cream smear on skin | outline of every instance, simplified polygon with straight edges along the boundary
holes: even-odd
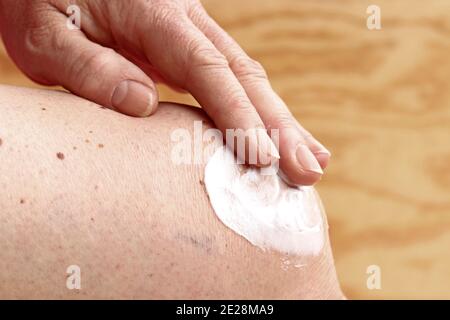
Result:
[[[317,255],[321,250],[324,244],[324,225],[321,202],[313,187],[290,187],[276,174],[264,175],[260,169],[237,164],[234,155],[226,146],[217,149],[206,165],[204,182],[213,208],[219,219],[228,227],[245,238],[254,245],[264,250],[269,249],[296,256],[306,256]]]

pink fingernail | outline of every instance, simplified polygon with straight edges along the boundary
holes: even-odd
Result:
[[[151,113],[152,109],[154,95],[152,89],[136,81],[130,80],[124,80],[117,86],[113,94],[111,101],[112,106],[118,111],[132,116],[143,117],[147,116]]]
[[[302,144],[300,144],[297,148],[296,153],[296,157],[299,163],[302,167],[303,169],[307,171],[311,171],[316,173],[323,174],[323,172],[315,156],[314,155],[306,145]]]

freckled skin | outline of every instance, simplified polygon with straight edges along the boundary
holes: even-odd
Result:
[[[4,186],[0,195],[0,298],[126,299],[135,298],[150,299],[191,298],[224,299],[343,298],[336,277],[329,242],[320,255],[309,260],[307,266],[300,268],[291,267],[283,269],[282,255],[276,252],[261,251],[223,225],[213,212],[202,184],[204,165],[175,165],[170,156],[174,143],[170,137],[174,129],[185,128],[193,138],[193,121],[203,120],[205,131],[212,124],[200,110],[167,103],[160,104],[157,113],[146,119],[127,117],[114,112],[92,107],[91,103],[67,93],[0,86],[0,116],[1,130],[8,136],[8,145],[14,145],[17,152],[3,152],[0,164],[0,185]],[[70,160],[59,166],[50,155],[77,144],[91,128],[94,139],[108,144],[101,153],[95,148],[86,148],[70,154]],[[66,289],[67,267],[75,264],[81,267],[82,290]],[[20,206],[17,194],[32,200]],[[39,109],[43,104],[49,112],[44,113]]]

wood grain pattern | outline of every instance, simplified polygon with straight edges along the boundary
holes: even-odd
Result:
[[[265,66],[275,89],[281,95],[297,118],[332,150],[332,163],[318,187],[328,212],[332,242],[339,276],[343,289],[349,298],[450,298],[450,44],[450,0],[375,0],[304,1],[296,0],[231,0],[225,1],[209,0],[203,2],[210,13],[251,55]],[[18,72],[2,51],[0,60],[1,82],[29,86],[33,84]],[[366,27],[366,7],[372,3],[381,6],[382,30],[370,32]],[[373,264],[380,265],[382,273],[382,289],[370,291],[366,286],[366,267]],[[170,91],[162,86],[161,91],[162,99],[194,104],[194,99]]]

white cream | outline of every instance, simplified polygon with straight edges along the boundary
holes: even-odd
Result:
[[[267,175],[262,174],[260,169],[237,164],[233,154],[227,147],[220,147],[208,161],[205,171],[205,185],[213,208],[219,219],[228,227],[245,238],[250,242],[264,250],[271,249],[290,255],[301,256],[317,255],[322,249],[324,242],[324,228],[326,224],[323,219],[322,208],[320,200],[313,187],[289,187],[277,174]]]

